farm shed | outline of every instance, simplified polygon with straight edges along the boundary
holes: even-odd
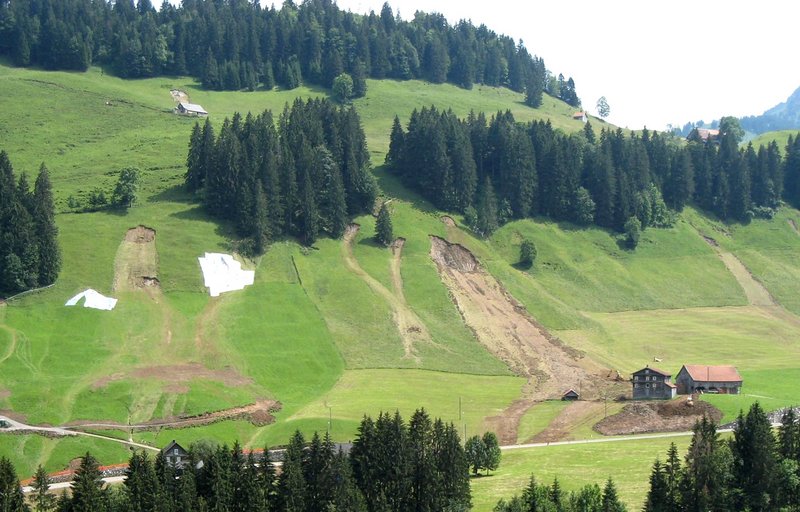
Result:
[[[207,116],[208,112],[204,110],[201,105],[183,102],[180,102],[176,108],[176,110],[179,114],[191,116]]]
[[[646,367],[632,374],[633,399],[671,399],[676,397],[676,385],[671,382],[671,373],[647,366]]]
[[[569,389],[562,395],[561,400],[566,401],[574,401],[579,399],[579,395],[575,390],[571,389]]]
[[[702,365],[684,365],[676,376],[676,382],[679,394],[706,393],[739,394],[743,381],[735,366],[725,365],[718,366]]]

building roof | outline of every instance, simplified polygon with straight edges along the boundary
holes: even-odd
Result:
[[[742,378],[735,367],[730,365],[710,366],[712,365],[683,365],[689,375],[694,381],[709,382],[742,382]]]
[[[581,111],[577,112],[575,112],[572,117],[574,118],[572,119],[583,119],[581,118],[585,117],[585,112]]]
[[[653,367],[649,367],[649,365],[644,368],[632,373],[637,374],[643,372],[646,370],[649,370],[654,373],[659,374],[666,377],[671,377],[672,374],[659,369]]]
[[[203,107],[198,104],[194,104],[183,102],[179,102],[182,109],[188,112],[192,112],[200,114],[208,114],[208,112],[203,109]]]
[[[166,447],[162,449],[162,453],[169,453],[172,449],[176,447],[180,449],[182,452],[187,453],[187,451],[180,445],[174,440],[172,440]]]
[[[665,385],[670,388],[675,388],[677,387],[674,383],[670,382],[665,382]]]
[[[568,389],[561,395],[563,396],[572,395],[579,396],[578,392],[572,389]]]

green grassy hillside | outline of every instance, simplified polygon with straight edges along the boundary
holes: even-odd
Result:
[[[775,140],[781,153],[785,153],[785,149],[790,135],[796,139],[799,130],[782,130],[778,131],[767,132],[756,136],[750,141],[755,149],[762,145],[766,146]]]
[[[296,428],[308,432],[330,428],[336,440],[351,440],[361,416],[399,409],[407,418],[419,405],[472,434],[487,428],[487,418],[502,413],[521,393],[524,383],[477,341],[457,310],[430,256],[430,234],[463,244],[542,325],[597,364],[629,374],[657,357],[674,373],[685,363],[737,363],[746,380],[744,397],[712,397],[728,416],[760,395],[769,407],[783,405],[800,391],[797,379],[774,378],[797,373],[800,267],[793,256],[800,248],[800,212],[783,208],[774,220],[729,227],[688,209],[672,229],[645,231],[636,252],[623,249],[613,233],[537,219],[512,222],[484,241],[462,227],[444,225],[438,212],[381,167],[394,115],[405,121],[412,109],[431,104],[457,112],[511,110],[519,121],[546,118],[565,132],[583,129],[567,106],[548,97],[540,110],[526,108],[519,93],[479,86],[470,91],[419,82],[370,81],[367,97],[357,100],[382,196],[390,200],[395,235],[407,239],[399,256],[373,242],[374,220],[370,215],[353,219],[361,226],[351,241],[322,239],[310,250],[287,240],[274,243],[263,257],[244,263],[257,271],[253,287],[212,299],[205,292],[196,258],[207,251],[232,251],[229,228],[210,219],[181,186],[189,136],[194,121],[173,115],[170,89],[180,88],[209,111],[214,124],[237,111],[280,110],[295,98],[327,94],[315,89],[246,93],[204,91],[186,77],[127,81],[99,73],[51,73],[0,66],[0,94],[6,100],[0,114],[0,139],[17,172],[34,173],[42,160],[48,165],[55,190],[64,267],[56,287],[0,306],[0,410],[12,410],[34,424],[108,420],[124,425],[239,406],[262,400],[278,400],[282,407],[272,425],[260,428],[240,419],[187,429],[132,433],[135,440],[159,446],[175,438],[186,444],[203,437],[255,446],[283,443]],[[126,451],[110,441],[44,440],[35,436],[0,436],[0,455],[9,455],[24,475],[41,463],[54,471],[89,448],[106,464],[126,459]],[[160,290],[113,292],[115,261],[126,230],[141,224],[155,229]],[[140,201],[127,212],[66,213],[68,197],[85,198],[96,186],[110,191],[120,168],[135,165],[144,170]],[[517,438],[524,440],[543,430],[563,410],[557,405],[540,403],[523,416]],[[121,299],[116,310],[107,312],[62,306],[69,297],[88,287]],[[566,475],[596,455],[576,445],[548,462],[548,471]],[[486,510],[511,487],[496,487],[494,477],[476,482],[477,510]],[[540,459],[517,451],[508,457],[514,487]],[[539,251],[535,265],[525,272],[515,267],[522,238],[533,239]],[[641,495],[640,474],[624,470],[616,480],[635,506]],[[761,286],[774,303],[752,305],[746,287]],[[747,285],[722,257],[738,259],[753,276]],[[397,314],[411,322],[413,332],[397,329]],[[587,423],[570,434],[577,438],[593,435]],[[128,437],[123,426],[109,435]],[[652,462],[651,450],[637,464]],[[594,471],[591,482],[606,479]]]

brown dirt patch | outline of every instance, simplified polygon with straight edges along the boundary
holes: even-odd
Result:
[[[90,428],[94,430],[115,429],[154,430],[167,427],[172,428],[184,428],[205,425],[221,421],[239,419],[248,421],[257,426],[264,426],[275,421],[273,414],[282,408],[282,404],[274,400],[264,399],[248,405],[194,415],[186,415],[153,420],[135,425],[123,424],[115,422],[106,422],[100,423],[83,420],[69,423],[68,426]]]
[[[691,430],[697,421],[706,416],[718,423],[722,416],[722,412],[708,402],[697,400],[689,401],[684,398],[663,402],[634,402],[625,406],[621,412],[603,419],[594,426],[595,430],[604,435],[614,435],[656,432],[683,431]]]
[[[584,358],[580,352],[565,345],[531,317],[523,306],[506,291],[494,277],[484,271],[475,256],[464,246],[431,236],[431,256],[465,323],[484,346],[499,359],[505,362],[514,373],[529,379],[522,396],[500,415],[486,421],[498,430],[498,437],[505,443],[516,442],[516,433],[520,418],[535,401],[560,397],[565,389],[584,387],[586,399],[598,398],[606,388],[614,385],[605,376],[607,372]]]
[[[796,221],[795,220],[790,218],[791,219],[787,219],[788,222],[790,226],[796,233],[800,234],[800,230]]]
[[[456,224],[453,218],[449,216],[444,215],[440,219],[446,226],[451,227],[456,227]]]
[[[113,287],[115,291],[128,291],[142,289],[156,289],[160,287],[158,277],[158,256],[155,243],[156,233],[154,229],[141,225],[127,231],[118,249],[115,259],[115,273]]]
[[[167,386],[182,385],[196,379],[218,381],[228,387],[234,387],[252,384],[252,379],[241,375],[235,370],[229,367],[217,370],[212,370],[198,363],[188,363],[175,365],[154,366],[138,368],[126,373],[116,373],[97,380],[91,385],[93,389],[102,388],[112,382],[122,380],[126,378],[145,379],[153,379],[165,382]]]
[[[189,102],[189,96],[183,91],[175,89],[174,89],[170,91],[170,93],[175,102]]]
[[[8,398],[11,396],[11,391],[6,389],[0,389],[0,400]]]
[[[495,432],[501,445],[509,445],[517,443],[517,433],[521,419],[530,408],[538,402],[530,398],[521,398],[516,400],[507,408],[498,415],[486,418],[485,423],[488,429]]]

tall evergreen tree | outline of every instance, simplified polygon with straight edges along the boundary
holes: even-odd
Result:
[[[49,512],[53,511],[56,505],[56,497],[48,491],[51,482],[47,473],[40,464],[35,473],[32,488],[32,496],[31,500],[34,512]]]
[[[0,510],[11,512],[27,512],[28,508],[25,501],[15,469],[11,462],[6,457],[0,457]]]
[[[394,240],[393,228],[390,214],[387,206],[387,202],[383,202],[377,216],[375,227],[375,238],[377,242],[385,246],[390,245]]]
[[[70,502],[70,509],[76,511],[89,511],[106,512],[108,500],[106,492],[103,488],[102,475],[99,469],[99,462],[88,451],[81,459],[80,467],[76,470],[72,486],[72,496]]]
[[[754,402],[746,416],[740,412],[734,432],[734,439],[732,443],[734,485],[738,490],[736,507],[741,510],[761,511],[774,510],[777,504],[778,491],[777,487],[778,477],[777,460],[775,450],[775,442],[770,421],[758,402]]]
[[[34,186],[34,205],[33,210],[37,242],[39,251],[38,258],[39,265],[38,270],[38,282],[40,286],[55,283],[61,267],[61,254],[57,239],[58,231],[55,220],[55,210],[51,184],[49,178],[49,173],[43,162]]]

